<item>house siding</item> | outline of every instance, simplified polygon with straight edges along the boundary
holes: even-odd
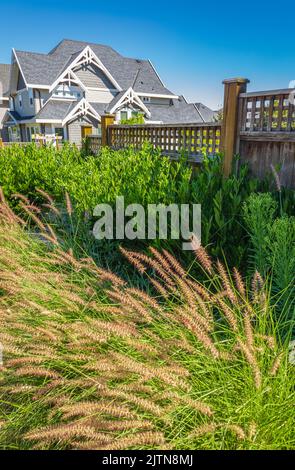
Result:
[[[8,141],[8,134],[7,129],[3,127],[3,123],[4,117],[9,107],[7,101],[3,101],[2,104],[0,99],[0,137],[4,142]]]
[[[81,136],[82,130],[80,129],[84,126],[92,126],[93,133],[96,135],[99,124],[99,122],[93,119],[88,117],[84,117],[81,121],[77,119],[68,124],[67,132],[68,132],[68,141],[77,145],[81,144]]]
[[[82,66],[74,70],[75,73],[81,81],[86,87],[91,87],[100,88],[113,89],[114,86],[105,74],[98,67],[93,64],[89,64],[85,67]]]
[[[8,102],[9,101],[3,101],[2,103],[0,99],[0,129],[2,129],[3,125],[3,119],[9,107]]]
[[[16,111],[21,115],[19,116],[31,116],[35,114],[34,102],[33,101],[33,106],[30,105],[29,93],[27,89],[23,91],[18,93],[18,94],[15,98],[14,102],[15,110]],[[21,96],[22,104],[22,106],[19,105],[19,96]]]
[[[116,93],[106,89],[105,91],[99,90],[87,90],[85,93],[85,97],[89,102],[108,103],[113,100],[114,96],[115,98]]]
[[[18,71],[17,88],[17,90],[21,90],[25,88],[26,86],[24,79],[21,72],[20,71],[19,69]]]
[[[34,108],[30,108],[33,109],[36,115],[44,105],[50,96],[49,92],[48,92],[45,90],[34,89],[33,91],[34,103]]]
[[[152,104],[163,105],[167,105],[165,106],[169,105],[170,101],[170,99],[164,98],[151,97],[150,102]],[[143,101],[144,103],[148,105],[149,104]]]

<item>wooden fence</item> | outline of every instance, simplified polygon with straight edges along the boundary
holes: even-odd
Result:
[[[237,143],[236,153],[240,153],[241,162],[247,162],[252,172],[255,176],[262,177],[270,171],[271,165],[280,168],[280,179],[283,186],[295,188],[295,108],[292,95],[290,96],[290,89],[283,90],[268,91],[253,93],[242,93],[239,98],[239,113]]]
[[[224,175],[229,175],[232,170],[234,155],[240,155],[239,162],[248,163],[251,172],[254,176],[263,177],[271,171],[271,165],[278,169],[282,185],[295,188],[295,108],[293,100],[293,89],[288,89],[247,93],[247,79],[239,78],[224,81],[224,94],[223,121],[216,123],[203,123],[160,125],[151,124],[137,125],[120,125],[114,124],[114,116],[110,115],[102,116],[101,124],[102,128],[102,145],[107,145],[115,149],[125,148],[131,145],[139,149],[146,140],[161,149],[163,154],[176,158],[182,150],[187,152],[191,161],[196,163],[200,162],[204,151],[209,155],[213,155],[220,151],[224,152]],[[93,139],[93,149],[96,153],[100,147]]]
[[[110,146],[115,149],[125,148],[132,144],[136,149],[141,148],[144,142],[149,141],[154,147],[161,148],[162,154],[177,157],[184,148],[191,160],[199,162],[204,148],[209,155],[213,155],[220,151],[221,135],[221,123],[212,123],[210,124],[160,125],[140,125],[136,126],[120,125],[113,125],[109,127],[108,134],[108,138]]]

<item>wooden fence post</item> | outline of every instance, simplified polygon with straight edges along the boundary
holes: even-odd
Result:
[[[101,116],[101,145],[102,147],[107,146],[110,144],[108,137],[108,127],[113,124],[114,124],[115,119],[115,115],[110,114],[106,114]]]
[[[224,161],[223,172],[225,176],[229,176],[232,168],[232,162],[236,149],[238,129],[238,117],[239,95],[247,91],[247,84],[250,80],[243,78],[234,78],[232,79],[227,79],[223,81],[224,87],[224,99],[223,114],[222,137],[221,141],[224,154]]]

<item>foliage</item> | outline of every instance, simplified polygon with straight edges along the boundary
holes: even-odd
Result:
[[[189,275],[169,252],[151,249],[151,256],[123,250],[123,254],[149,279],[150,287],[143,290],[96,266],[90,258],[78,259],[70,252],[62,249],[53,230],[39,223],[41,241],[27,234],[20,226],[24,224],[3,201],[1,205],[0,241],[1,323],[0,341],[4,346],[4,367],[1,372],[1,423],[0,444],[3,449],[47,448],[54,449],[158,449],[294,449],[294,366],[288,360],[288,336],[283,344],[276,337],[277,327],[273,320],[275,305],[271,307],[267,287],[260,275],[255,274],[252,289],[248,289],[236,269],[231,276],[221,262],[213,263],[203,248],[196,248],[196,260],[209,277],[205,286]]]
[[[244,205],[244,216],[246,224],[250,234],[252,248],[251,252],[252,252],[251,260],[252,270],[257,269],[261,274],[265,275],[267,271],[268,262],[267,249],[267,245],[266,241],[270,226],[273,222],[275,213],[277,209],[277,205],[269,192],[264,194],[252,194]]]
[[[272,293],[279,294],[280,302],[284,307],[284,316],[294,320],[295,298],[295,289],[294,285],[295,273],[295,217],[289,217],[285,214],[281,217],[276,217],[278,214],[278,205],[269,193],[263,194],[252,194],[244,204],[244,214],[246,225],[250,235],[251,247],[251,256],[249,262],[249,267],[252,272],[257,270],[265,276],[271,276]]]
[[[120,124],[125,125],[137,125],[144,124],[145,122],[144,115],[141,113],[137,113],[136,115],[131,117],[132,118],[126,119],[122,119],[120,122]]]
[[[202,242],[205,246],[211,244],[210,250],[214,256],[221,256],[225,252],[229,263],[241,266],[247,253],[247,235],[244,229],[242,217],[242,205],[246,198],[253,192],[257,191],[259,184],[257,180],[249,178],[247,167],[242,166],[237,175],[233,175],[225,179],[222,174],[222,155],[214,159],[205,157],[202,167],[192,181],[191,190],[191,202],[202,204]]]
[[[52,147],[37,148],[34,144],[23,147],[13,146],[8,148],[0,149],[0,183],[6,196],[10,196],[14,193],[20,193],[30,196],[36,196],[36,187],[44,190],[62,200],[65,192],[69,193],[79,213],[92,210],[99,203],[114,203],[117,195],[124,195],[126,204],[135,203],[141,204],[145,207],[149,203],[159,203],[168,204],[172,202],[181,203],[187,199],[191,174],[190,168],[183,162],[171,162],[168,158],[160,156],[160,151],[154,150],[148,145],[138,152],[131,148],[119,151],[114,151],[108,148],[104,148],[99,156],[95,157],[82,158],[76,147],[67,145],[57,151]]]
[[[230,266],[238,266],[243,272],[247,271],[249,236],[243,216],[243,204],[252,193],[269,191],[271,180],[261,182],[249,176],[247,167],[241,166],[238,172],[225,179],[222,174],[222,155],[210,159],[205,156],[201,168],[192,171],[184,154],[178,162],[171,162],[168,157],[161,156],[160,150],[155,150],[147,144],[139,152],[131,148],[117,152],[105,147],[97,157],[78,152],[77,147],[66,145],[58,151],[52,147],[37,148],[33,144],[22,148],[17,146],[0,149],[0,182],[6,196],[10,197],[13,193],[21,193],[36,201],[42,199],[36,188],[43,189],[55,197],[57,204],[63,205],[65,191],[69,194],[75,208],[75,216],[68,224],[63,217],[61,226],[63,231],[68,229],[79,237],[82,248],[98,261],[113,267],[118,263],[117,242],[95,242],[88,236],[94,222],[91,217],[94,207],[100,203],[108,203],[114,205],[117,196],[124,196],[126,205],[136,203],[146,208],[148,204],[166,204],[197,203],[202,205],[202,241],[212,255],[221,258],[225,256]],[[277,201],[284,214],[290,215],[294,211],[295,193],[281,188],[280,193],[276,192],[271,194],[272,201]],[[180,245],[177,241],[171,240],[167,242],[155,241],[153,245],[170,247],[181,256],[186,265],[191,263],[190,254],[181,254]],[[256,265],[261,272],[261,263],[266,262],[261,254],[262,261]],[[142,246],[144,242],[136,244]]]
[[[95,155],[92,149],[91,137],[87,136],[83,139],[82,143],[81,152],[81,156],[84,157],[93,156]]]

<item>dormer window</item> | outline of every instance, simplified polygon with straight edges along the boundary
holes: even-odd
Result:
[[[82,97],[82,93],[80,89],[76,87],[71,86],[64,84],[62,84],[57,86],[53,93],[53,97],[56,97],[68,99],[79,99]]]

